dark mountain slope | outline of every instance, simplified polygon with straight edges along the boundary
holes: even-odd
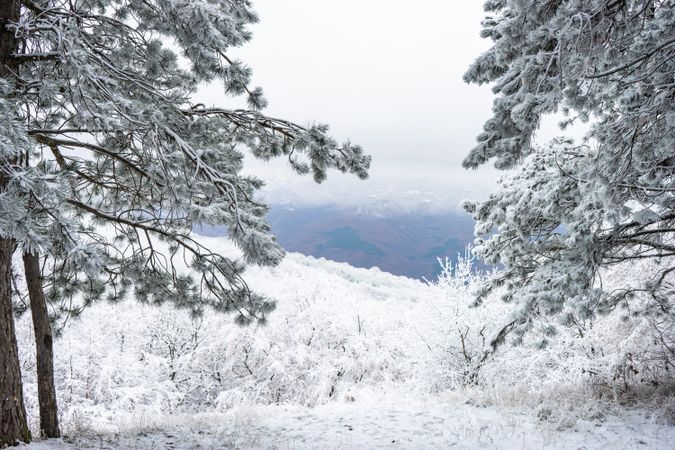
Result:
[[[458,253],[463,254],[466,247],[473,239],[473,222],[469,215],[457,211],[442,213],[395,213],[391,215],[335,206],[295,207],[283,206],[273,206],[269,216],[275,233],[282,246],[289,251],[348,263],[357,267],[376,267],[391,273],[416,278],[425,277],[432,280],[441,270],[436,258],[448,256],[454,259]],[[221,235],[223,230],[209,229],[200,232],[209,235]]]

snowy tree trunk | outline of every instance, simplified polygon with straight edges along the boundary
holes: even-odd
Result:
[[[15,247],[14,240],[0,236],[0,447],[14,444],[18,441],[28,442],[32,439],[27,424],[23,398],[21,377],[11,300],[12,255]],[[5,25],[9,21],[18,21],[20,10],[20,2],[16,0],[0,0],[0,77],[4,77],[11,72],[14,65],[11,56],[17,44],[13,34],[7,30]],[[5,189],[7,182],[6,178],[0,171],[0,193]]]
[[[56,438],[60,436],[56,395],[54,384],[53,349],[53,339],[48,314],[45,295],[43,290],[39,256],[33,253],[24,253],[23,257],[26,281],[29,293],[32,317],[35,335],[39,407],[40,413],[40,429],[43,436],[49,438]]]
[[[12,255],[14,248],[14,242],[10,239],[0,238],[0,447],[14,444],[18,441],[29,442],[31,437],[26,420],[26,415],[23,400],[21,377],[11,300],[11,271]]]

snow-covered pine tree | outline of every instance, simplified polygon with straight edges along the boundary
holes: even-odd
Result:
[[[32,436],[27,424],[23,396],[21,375],[12,306],[12,255],[17,244],[10,234],[4,231],[5,227],[0,225],[0,309],[0,447],[12,445],[19,441],[29,442]],[[16,166],[21,154],[28,149],[28,141],[23,125],[15,118],[16,106],[7,96],[9,88],[3,79],[12,75],[17,66],[9,55],[17,48],[17,38],[4,27],[8,22],[17,21],[19,17],[19,0],[2,0],[0,4],[0,205],[9,204],[15,201],[16,197],[11,187],[11,167]],[[0,208],[0,222],[5,218],[3,212]]]
[[[651,299],[641,312],[673,316],[674,299],[675,211],[675,3],[671,0],[487,0],[482,35],[492,39],[495,44],[475,61],[464,76],[467,83],[491,83],[495,97],[492,116],[463,164],[470,169],[495,158],[495,167],[516,170],[515,175],[505,178],[499,190],[482,203],[466,202],[464,207],[476,218],[477,254],[487,262],[505,267],[479,294],[478,300],[499,285],[505,288],[504,300],[514,302],[513,315],[494,336],[492,344],[500,343],[510,330],[517,339],[540,317],[560,313],[563,322],[572,323],[625,306],[637,292]],[[659,260],[660,270],[644,279],[644,283],[615,290],[602,289],[601,268],[641,259]],[[564,113],[562,128],[578,120],[590,123],[590,129],[583,142],[576,145],[568,139],[560,138],[541,148],[532,143],[543,114]]]
[[[252,292],[242,277],[246,264],[275,265],[284,257],[266,219],[267,207],[254,198],[263,181],[240,174],[245,150],[262,159],[284,156],[298,173],[311,173],[320,183],[330,168],[366,177],[370,159],[359,148],[348,143],[340,145],[328,135],[326,125],[303,126],[261,114],[266,103],[260,88],[249,88],[251,69],[228,56],[228,50],[250,40],[249,25],[258,20],[248,0],[0,0],[0,9],[11,12],[0,32],[14,44],[3,48],[2,100],[13,109],[17,120],[4,118],[20,138],[21,146],[7,138],[2,147],[2,185],[0,191],[0,236],[30,255],[41,256],[46,271],[44,284],[50,301],[81,293],[85,303],[103,297],[116,301],[131,290],[140,301],[159,304],[168,301],[199,314],[206,308],[235,313],[241,323],[264,319],[274,302]],[[210,108],[190,101],[199,84],[219,80],[230,95],[247,95],[249,110]],[[199,225],[226,225],[229,237],[239,246],[244,257],[236,259],[212,252],[193,237],[192,228]],[[27,439],[23,433],[2,430],[1,443]],[[12,261],[9,249],[1,255],[3,261]],[[188,272],[179,269],[183,263],[191,268]]]

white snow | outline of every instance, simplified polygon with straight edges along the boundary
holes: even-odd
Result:
[[[342,449],[373,449],[390,448],[423,449],[455,448],[466,449],[480,448],[525,449],[529,448],[568,449],[666,449],[675,437],[675,428],[654,425],[635,412],[601,421],[586,421],[556,425],[540,421],[524,412],[469,405],[453,399],[440,397],[429,402],[409,401],[387,404],[368,405],[336,403],[311,409],[285,406],[271,406],[236,409],[229,413],[171,417],[157,425],[127,429],[113,434],[86,433],[69,440],[36,441],[28,447],[34,450],[75,449],[217,449],[225,448]]]
[[[544,351],[534,351],[536,338],[520,347],[505,347],[482,365],[477,363],[482,347],[480,331],[501,321],[508,307],[496,300],[476,309],[467,307],[474,278],[465,266],[436,285],[296,254],[290,254],[277,269],[250,269],[246,278],[257,291],[280,300],[267,325],[242,328],[233,324],[231,317],[209,314],[196,322],[181,311],[126,302],[116,305],[98,304],[85,311],[80,319],[67,323],[55,345],[56,380],[64,439],[32,443],[31,449],[349,448],[666,448],[675,438],[675,402],[669,385],[646,393],[631,390],[634,400],[607,382],[626,352],[649,356],[652,349],[646,341],[647,331],[642,322],[626,323],[613,318],[600,319],[582,340],[564,333]],[[37,407],[31,326],[27,316],[17,322],[27,407],[33,429],[37,428]],[[227,252],[235,251],[220,238],[205,238],[205,242]],[[611,329],[615,339],[606,344],[606,332]],[[638,355],[632,363],[642,371]],[[593,378],[587,368],[600,371]],[[463,348],[458,333],[466,335]],[[475,373],[475,385],[467,380]]]

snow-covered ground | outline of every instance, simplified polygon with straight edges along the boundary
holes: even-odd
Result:
[[[174,417],[157,426],[111,434],[88,433],[69,439],[33,443],[28,447],[34,450],[79,449],[219,449],[225,448],[306,449],[442,449],[450,448],[467,449],[481,448],[524,449],[542,448],[553,449],[668,449],[675,438],[675,428],[655,425],[636,412],[589,421],[555,424],[538,420],[525,412],[476,406],[441,396],[433,401],[422,402],[406,400],[395,404],[368,405],[336,403],[313,408],[274,406],[238,409],[230,413]]]
[[[169,307],[142,306],[133,302],[94,305],[64,327],[56,344],[56,379],[64,440],[31,443],[30,449],[41,449],[342,448],[668,448],[675,439],[675,405],[673,383],[651,384],[651,376],[663,381],[654,328],[668,339],[672,332],[640,319],[602,318],[584,330],[583,338],[563,330],[542,352],[536,333],[520,347],[507,347],[480,363],[483,337],[503,319],[509,307],[495,299],[478,308],[469,308],[471,284],[476,280],[464,269],[434,285],[292,253],[274,270],[252,269],[246,279],[259,292],[279,299],[278,307],[265,326],[238,327],[230,317],[208,314],[197,320]],[[25,383],[26,403],[34,430],[38,425],[31,325],[27,316],[17,322]],[[218,238],[208,238],[210,244],[228,253],[234,250]]]

